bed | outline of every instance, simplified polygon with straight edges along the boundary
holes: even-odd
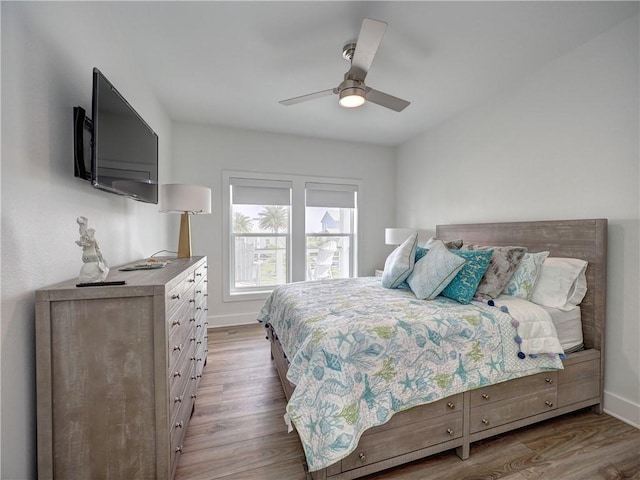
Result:
[[[453,448],[461,459],[467,459],[473,442],[589,406],[596,413],[602,413],[603,371],[603,348],[605,316],[607,219],[580,220],[496,223],[437,226],[436,237],[445,241],[459,239],[472,244],[498,246],[519,245],[531,252],[550,251],[550,257],[583,259],[589,263],[586,272],[587,291],[579,307],[582,328],[581,349],[565,355],[525,355],[513,362],[522,344],[506,340],[515,324],[511,313],[490,302],[463,306],[440,296],[432,302],[416,300],[409,291],[386,291],[377,285],[377,278],[297,283],[285,290],[294,298],[293,305],[279,305],[284,321],[277,322],[269,316],[275,302],[285,302],[282,293],[266,303],[259,319],[265,324],[271,345],[271,354],[288,401],[286,420],[298,428],[312,479],[344,480],[357,478]],[[304,329],[288,319],[286,312],[306,309],[306,297],[315,316]],[[431,327],[409,321],[418,309],[430,308],[437,315]],[[362,372],[348,373],[339,349],[362,361]],[[403,350],[415,350],[421,348],[419,357],[431,357],[426,365],[400,356]],[[366,340],[359,330],[364,327],[372,339],[403,338],[389,345]],[[460,347],[459,339],[493,339],[484,344],[473,342],[473,348]],[[362,308],[356,307],[359,297],[372,294],[381,298],[381,305],[367,299]],[[364,412],[369,412],[373,427],[358,431]],[[376,355],[385,358],[368,374],[366,369]],[[387,305],[384,315],[397,319],[390,325],[379,313],[382,304]],[[335,351],[324,345],[324,337],[335,339]],[[337,416],[342,430],[330,437]],[[448,356],[424,345],[442,345]],[[344,406],[328,400],[342,397],[346,400]],[[305,411],[313,403],[325,411]],[[310,441],[321,442],[326,435],[327,443],[310,446]],[[358,402],[348,401],[354,391]],[[389,384],[389,391],[378,389]],[[332,317],[343,319],[333,324]],[[499,344],[493,336],[502,336]],[[445,325],[445,330],[433,327]]]

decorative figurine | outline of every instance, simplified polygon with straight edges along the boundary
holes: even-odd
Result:
[[[79,280],[81,283],[90,282],[101,282],[105,280],[109,272],[108,266],[102,255],[95,237],[95,230],[92,228],[87,228],[88,224],[88,219],[82,216],[77,218],[77,222],[79,226],[80,239],[76,241],[76,244],[83,248],[82,260],[83,264],[80,271]]]

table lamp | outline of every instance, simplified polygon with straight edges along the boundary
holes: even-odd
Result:
[[[180,231],[177,258],[187,258],[192,256],[191,245],[190,222],[190,215],[197,214],[211,214],[211,189],[203,186],[179,184],[161,184],[159,190],[159,204],[161,212],[177,212],[181,213]]]
[[[416,233],[416,230],[408,228],[385,228],[385,243],[388,245],[400,245],[408,238],[413,234]]]

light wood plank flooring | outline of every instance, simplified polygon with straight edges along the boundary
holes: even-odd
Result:
[[[275,370],[271,363],[268,343],[261,325],[210,329],[208,359],[199,388],[195,412],[189,425],[184,443],[184,451],[178,465],[176,480],[254,480],[306,480],[303,451],[295,433],[287,434],[284,422],[285,398]],[[640,479],[640,431],[608,415],[596,415],[586,410],[473,444],[470,459],[462,461],[451,451],[371,476],[366,480],[484,480],[597,480]]]

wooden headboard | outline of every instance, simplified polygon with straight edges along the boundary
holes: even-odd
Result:
[[[606,310],[606,272],[607,250],[607,219],[583,219],[575,220],[518,222],[450,225],[437,225],[436,230],[436,237],[443,240],[463,239],[465,243],[484,245],[507,246],[526,246],[530,252],[550,251],[550,256],[578,258],[588,261],[588,265],[586,273],[588,288],[586,296],[580,306],[582,315],[583,333],[585,347],[603,351]]]

